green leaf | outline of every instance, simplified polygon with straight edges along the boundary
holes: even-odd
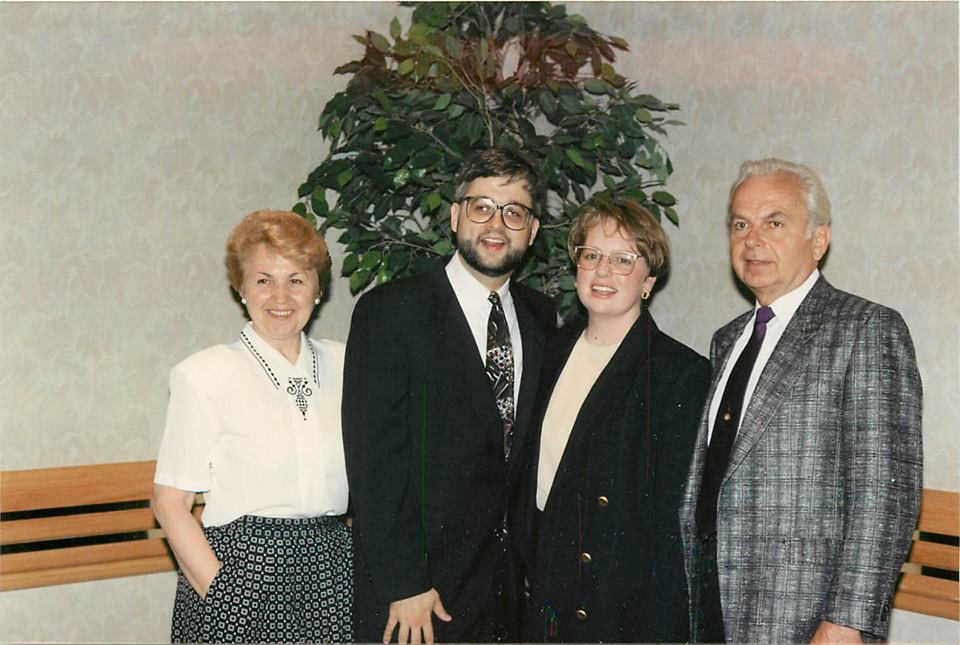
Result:
[[[449,107],[448,112],[448,118],[453,119],[457,118],[463,114],[465,110],[464,106],[458,104],[454,104]]]
[[[381,266],[380,270],[377,272],[374,283],[377,287],[378,286],[390,281],[393,277],[394,273],[389,270],[386,266]]]
[[[410,169],[405,167],[401,168],[394,174],[393,181],[394,188],[399,189],[406,185],[408,183],[410,176]]]
[[[372,250],[364,255],[359,264],[359,269],[371,270],[379,264],[382,258],[380,251]]]
[[[391,21],[389,29],[391,36],[395,39],[399,38],[402,30],[400,21],[395,17]]]
[[[429,36],[437,30],[424,23],[420,22],[414,22],[410,27],[408,31],[408,37],[419,45],[423,45],[429,43]]]
[[[463,54],[463,50],[459,40],[451,36],[448,36],[445,41],[445,47],[447,52],[452,58],[457,59],[461,58]]]
[[[655,191],[651,196],[654,202],[663,206],[671,206],[676,204],[676,200],[673,195],[665,191]]]
[[[398,67],[397,71],[401,76],[405,76],[412,72],[416,65],[416,60],[412,58],[407,58],[400,63]]]
[[[566,148],[565,151],[566,156],[575,164],[580,167],[585,169],[589,166],[578,150],[574,148]]]
[[[445,109],[450,105],[452,98],[451,94],[447,93],[442,95],[438,97],[433,107],[434,111],[441,111]]]
[[[370,31],[368,34],[369,43],[378,51],[382,53],[388,53],[391,48],[389,41],[383,36],[375,32]]]
[[[578,50],[578,45],[575,39],[570,38],[565,44],[564,48],[566,52],[572,57],[576,57]]]
[[[379,132],[385,131],[387,127],[387,120],[385,116],[380,116],[375,120],[374,125],[374,131]]]
[[[352,170],[347,169],[338,174],[337,178],[337,182],[340,188],[342,188],[348,184],[352,178],[353,174]]]
[[[369,282],[372,276],[371,271],[363,269],[365,270],[358,270],[350,275],[349,284],[351,292],[355,294],[362,290]]]
[[[329,208],[322,189],[317,189],[311,196],[311,210],[318,215],[326,217],[329,213]]]
[[[293,206],[292,211],[293,212],[301,216],[301,217],[305,217],[307,213],[306,206],[303,202],[298,202]]]
[[[446,239],[441,239],[432,245],[432,249],[439,255],[444,256],[451,254],[453,251],[453,247],[450,241]]]
[[[341,123],[339,119],[333,119],[330,123],[327,133],[328,137],[332,140],[336,140],[339,136],[341,132]]]
[[[347,276],[353,273],[357,269],[359,262],[359,255],[352,253],[345,257],[342,264],[341,273],[342,276]]]
[[[635,118],[642,123],[649,123],[653,121],[653,117],[647,109],[641,108],[635,112]]]
[[[664,211],[668,219],[675,225],[679,227],[679,218],[677,213],[674,208],[666,207]]]
[[[601,78],[589,78],[583,82],[583,88],[592,94],[608,94],[613,91],[613,87],[607,82]]]
[[[538,101],[541,108],[547,116],[553,115],[557,109],[557,101],[553,93],[547,89],[543,89],[538,94]]]
[[[437,192],[435,191],[428,194],[425,199],[426,204],[430,210],[434,210],[439,207],[442,203],[442,196]]]

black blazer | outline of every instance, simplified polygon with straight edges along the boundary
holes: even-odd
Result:
[[[518,479],[519,450],[512,450],[510,462],[504,460],[501,420],[479,351],[442,266],[425,274],[393,282],[366,293],[356,304],[346,351],[342,413],[345,454],[352,506],[355,561],[353,622],[355,640],[380,642],[390,602],[436,588],[453,621],[448,624],[433,618],[437,640],[450,642],[470,637],[472,624],[493,593],[495,571],[503,552],[500,535],[507,505]],[[549,299],[521,285],[511,284],[523,345],[523,374],[516,410],[513,446],[523,446],[535,394],[545,340],[556,320]]]
[[[678,515],[679,503],[710,376],[708,360],[661,332],[645,309],[589,392],[576,419],[543,512],[536,511],[536,481],[542,419],[561,372],[583,328],[583,324],[559,332],[547,348],[538,397],[536,419],[524,454],[532,472],[526,488],[535,548],[526,636],[527,640],[632,642],[685,641],[687,636],[687,598]]]

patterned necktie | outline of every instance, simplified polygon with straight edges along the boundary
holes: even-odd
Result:
[[[701,537],[706,538],[716,531],[717,508],[719,489],[727,470],[731,450],[738,430],[746,388],[766,332],[766,325],[775,315],[771,308],[764,306],[757,310],[752,335],[729,375],[718,410],[706,456],[705,465],[695,514],[697,527]]]
[[[499,296],[496,292],[491,292],[488,298],[492,305],[487,325],[486,373],[491,383],[503,426],[505,459],[509,459],[514,419],[514,359],[509,329]]]

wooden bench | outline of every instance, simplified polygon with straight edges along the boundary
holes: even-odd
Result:
[[[960,582],[956,579],[960,568],[960,549],[957,545],[957,540],[960,535],[960,493],[924,488],[919,521],[907,560],[902,569],[903,573],[893,600],[894,607],[913,612],[960,621]]]
[[[0,591],[103,579],[175,570],[175,563],[149,506],[155,462],[145,461],[84,466],[0,472]],[[956,578],[960,549],[955,543],[960,532],[960,493],[925,489],[918,528],[893,604],[899,609],[956,620],[960,619],[960,585]],[[193,512],[199,517],[201,498]]]
[[[0,591],[46,586],[175,570],[175,562],[149,506],[155,461],[142,461],[70,467],[0,472]]]

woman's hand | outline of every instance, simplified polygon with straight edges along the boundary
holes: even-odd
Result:
[[[219,575],[223,565],[221,562],[217,569],[211,577],[207,579],[205,584],[201,584],[199,588],[195,587],[195,589],[202,599],[205,599],[208,593],[214,579]]]
[[[205,597],[214,578],[221,568],[221,564],[207,542],[200,525],[191,513],[195,496],[194,492],[185,491],[154,483],[151,506],[160,525],[164,531],[182,572],[198,595]]]

